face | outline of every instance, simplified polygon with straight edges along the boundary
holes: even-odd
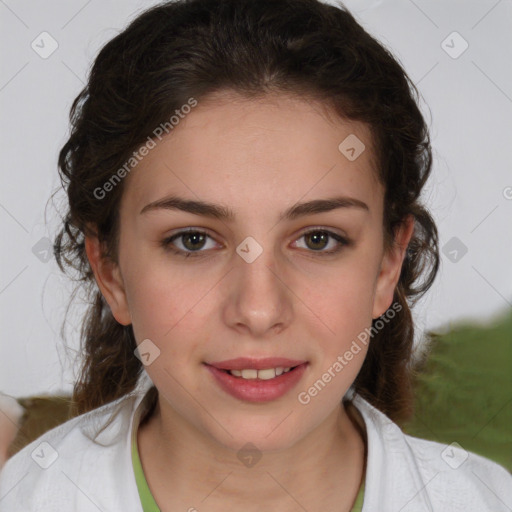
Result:
[[[316,103],[280,95],[259,100],[217,96],[217,101],[202,101],[144,157],[126,179],[120,211],[119,265],[109,268],[100,263],[94,240],[87,239],[87,251],[99,285],[118,323],[132,324],[138,345],[145,340],[146,370],[159,390],[162,415],[235,451],[249,441],[262,450],[284,449],[313,434],[338,413],[341,400],[361,369],[367,349],[364,343],[349,361],[344,356],[362,331],[390,307],[412,225],[399,235],[403,248],[384,253],[383,212],[384,189],[376,179],[370,133],[364,124],[333,119]],[[366,147],[355,160],[346,157],[337,146],[354,134]],[[254,376],[260,362],[259,369],[297,367],[273,378],[271,372],[258,373],[259,380],[242,378]],[[253,369],[239,377],[220,370],[222,366],[233,369]],[[260,361],[264,358],[285,358],[292,361]],[[320,378],[324,385],[308,392]],[[241,357],[249,360],[221,364]],[[169,196],[175,201],[161,206]],[[185,201],[207,203],[195,206]]]

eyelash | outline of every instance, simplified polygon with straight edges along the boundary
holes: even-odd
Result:
[[[193,229],[183,230],[161,241],[161,245],[165,250],[186,258],[191,257],[202,257],[205,250],[191,251],[184,251],[180,249],[176,249],[172,244],[173,241],[187,234],[196,234],[205,235],[210,238],[212,238],[209,234],[201,230],[191,228]],[[302,233],[297,240],[312,233],[325,233],[329,237],[341,244],[338,248],[328,251],[321,251],[307,250],[311,252],[322,257],[326,257],[340,252],[344,247],[349,246],[351,242],[338,234],[323,228],[314,228]]]

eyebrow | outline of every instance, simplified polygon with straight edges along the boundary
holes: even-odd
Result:
[[[197,215],[204,216],[230,222],[234,221],[235,215],[233,211],[225,206],[201,201],[186,199],[175,196],[168,196],[150,203],[143,207],[139,214],[143,214],[155,210],[178,210]],[[369,212],[369,208],[367,204],[360,200],[355,198],[343,196],[338,196],[332,198],[311,200],[311,201],[296,204],[289,208],[280,215],[279,221],[286,220],[293,220],[303,216],[327,212],[341,208],[355,208]]]

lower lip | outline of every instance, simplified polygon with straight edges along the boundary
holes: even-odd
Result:
[[[206,364],[206,366],[222,389],[233,397],[250,402],[265,402],[277,399],[281,397],[291,390],[299,381],[302,377],[308,363],[303,363],[288,372],[269,380],[251,379],[244,379],[240,377],[236,377],[227,372]]]

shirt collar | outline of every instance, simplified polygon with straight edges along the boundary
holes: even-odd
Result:
[[[364,505],[363,510],[371,510],[411,512],[432,512],[433,508],[426,491],[427,482],[424,481],[418,466],[418,461],[414,456],[406,436],[398,426],[382,412],[372,405],[358,394],[354,394],[352,402],[361,414],[364,420],[367,434],[367,450],[366,483]]]
[[[411,450],[405,435],[397,424],[362,397],[351,390],[346,396],[359,411],[365,423],[367,442],[367,453],[364,500],[363,512],[367,510],[389,510],[405,512],[432,512],[433,508],[426,491],[427,481],[425,482],[418,466],[418,462]],[[144,370],[139,379],[135,393],[140,393],[134,405],[135,411],[130,423],[128,445],[131,455],[131,446],[141,420],[153,405],[152,394],[147,392],[155,385]]]

